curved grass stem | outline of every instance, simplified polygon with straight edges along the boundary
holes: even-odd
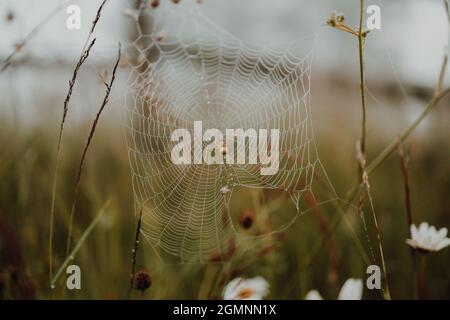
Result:
[[[396,150],[398,144],[406,140],[409,136],[416,128],[434,108],[450,91],[450,86],[434,96],[433,97],[422,112],[415,121],[402,132],[399,137],[394,139],[369,163],[366,169],[368,174],[372,172],[390,155]]]
[[[71,260],[73,260],[75,256],[94,228],[100,220],[106,209],[109,205],[112,199],[108,199],[100,210],[96,217],[92,221],[86,229],[81,236],[79,240],[74,247],[58,270],[55,275],[51,280],[51,288],[54,289],[56,282],[59,278],[63,271]]]

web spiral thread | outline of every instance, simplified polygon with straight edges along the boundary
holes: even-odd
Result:
[[[135,199],[138,206],[143,208],[143,233],[151,244],[184,261],[208,261],[214,253],[227,253],[231,241],[236,242],[241,237],[230,219],[229,202],[236,188],[278,189],[289,193],[297,207],[304,192],[311,189],[314,179],[314,171],[318,161],[313,139],[310,104],[310,88],[312,56],[312,39],[303,39],[284,46],[266,47],[245,43],[214,24],[196,8],[187,9],[179,6],[155,10],[149,17],[146,31],[137,22],[138,38],[131,44],[136,53],[126,97],[125,125]],[[280,159],[279,170],[275,175],[263,176],[260,172],[260,165],[237,164],[210,165],[204,164],[176,165],[171,162],[171,151],[176,142],[171,141],[171,133],[177,128],[186,128],[192,132],[194,121],[203,122],[203,129],[216,128],[225,132],[226,128],[280,129]],[[308,50],[299,56],[296,45]]]

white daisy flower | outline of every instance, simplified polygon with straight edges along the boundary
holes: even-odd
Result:
[[[305,297],[305,300],[323,300],[322,296],[320,294],[317,290],[313,290],[309,291]]]
[[[230,281],[225,287],[223,291],[223,300],[262,300],[269,292],[269,284],[264,278],[260,277],[255,277],[250,279],[236,278]]]
[[[350,278],[345,282],[340,291],[338,296],[338,300],[361,300],[363,291],[363,283],[361,279],[354,279]]]
[[[340,291],[337,300],[361,300],[363,291],[363,283],[361,279],[356,279],[350,278],[345,282]],[[320,294],[317,290],[310,290],[304,299],[309,300],[324,300]]]
[[[406,243],[417,250],[425,253],[436,252],[450,245],[450,240],[447,236],[448,231],[447,228],[442,228],[438,231],[434,226],[430,226],[427,222],[422,222],[418,229],[413,223],[410,227],[411,235],[411,239],[407,239]]]

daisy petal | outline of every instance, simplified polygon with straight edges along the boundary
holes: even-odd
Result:
[[[450,245],[450,239],[448,238],[446,239],[445,239],[438,244],[435,250],[438,251]]]
[[[320,294],[317,290],[313,290],[309,291],[305,297],[305,300],[323,300],[322,296]]]
[[[238,288],[239,290],[239,284],[242,283],[243,279],[241,278],[235,278],[226,285],[223,291],[223,299],[226,300],[232,300],[236,299]]]
[[[360,279],[353,279],[351,278],[346,281],[342,287],[338,296],[338,300],[361,300],[362,296],[363,286],[362,280]]]
[[[416,240],[418,239],[418,230],[417,228],[413,223],[410,227],[411,235],[411,239]]]

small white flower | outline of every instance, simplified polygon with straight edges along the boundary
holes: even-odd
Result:
[[[221,188],[220,191],[222,194],[225,194],[231,191],[231,189],[227,186],[225,186]]]
[[[363,283],[361,279],[354,279],[350,278],[345,282],[340,291],[337,300],[361,300],[363,291]],[[323,300],[322,296],[321,296],[317,290],[310,290],[304,299],[309,300]]]
[[[345,282],[340,291],[338,296],[338,300],[361,300],[362,296],[363,288],[363,283],[361,279],[354,279],[350,278]]]
[[[417,250],[426,253],[432,252],[436,252],[450,245],[450,240],[447,236],[448,231],[447,228],[442,228],[438,231],[434,226],[430,226],[427,222],[422,222],[418,229],[413,223],[410,227],[411,235],[411,239],[407,239],[406,243]]]
[[[250,279],[236,278],[229,282],[225,287],[223,291],[223,300],[262,300],[269,292],[269,284],[264,278],[260,277],[256,277]]]
[[[320,294],[317,290],[312,290],[308,292],[305,298],[305,300],[323,300],[322,296]]]

